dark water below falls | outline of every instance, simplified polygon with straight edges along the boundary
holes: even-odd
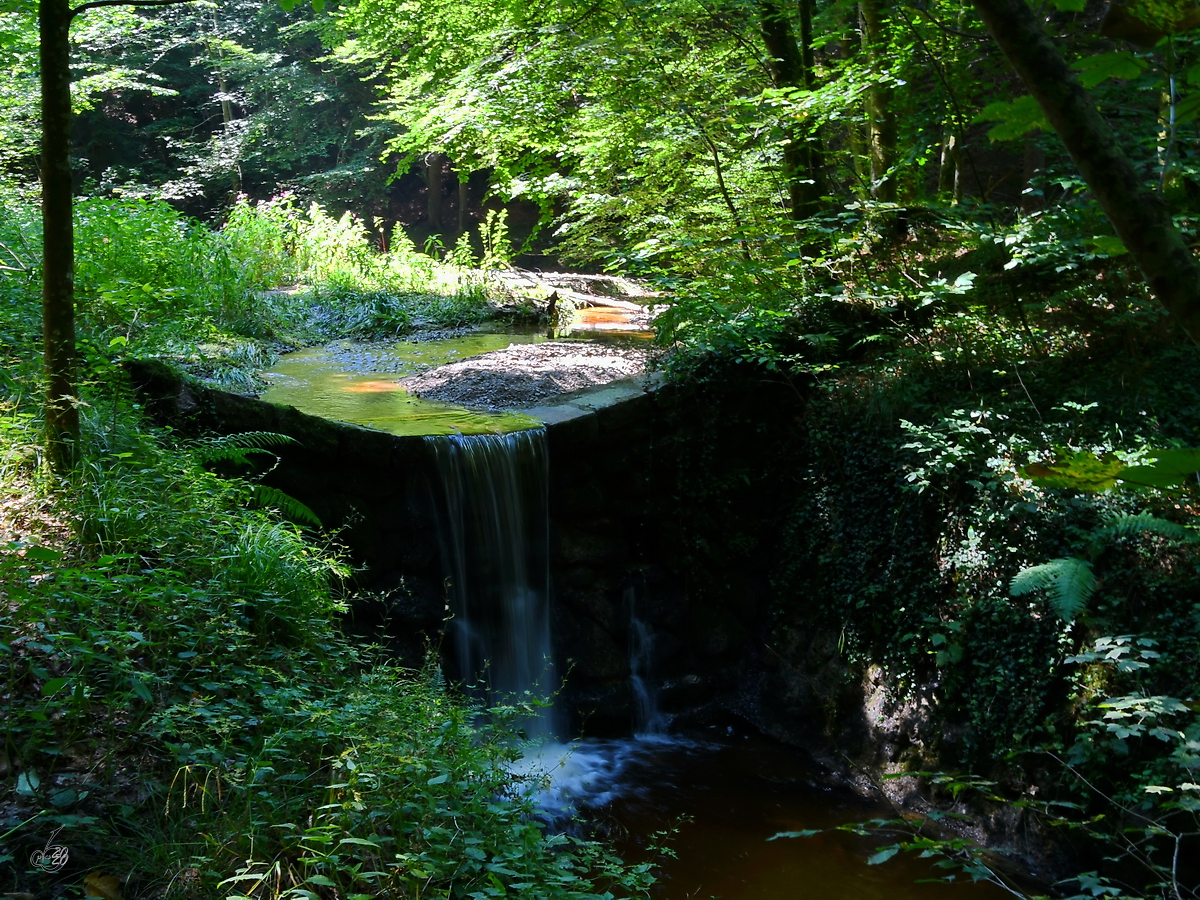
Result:
[[[631,689],[636,698],[641,738],[561,744],[551,709],[520,723],[527,738],[540,742],[514,768],[548,779],[536,797],[549,817],[560,823],[577,813],[614,837],[625,859],[660,863],[659,900],[873,900],[991,900],[1007,895],[994,886],[919,882],[939,875],[928,860],[896,857],[876,867],[866,861],[886,840],[872,840],[842,833],[768,841],[777,832],[833,828],[839,824],[892,816],[887,808],[866,802],[846,789],[833,787],[807,757],[752,733],[737,733],[731,728],[682,737],[669,735],[669,722],[658,710],[653,685],[654,634],[637,616],[637,597],[629,594],[623,606],[629,611]],[[500,435],[426,437],[438,469],[439,534],[453,615],[448,634],[452,675],[494,704],[510,697],[545,698],[557,687],[550,624],[548,460],[544,429]],[[674,829],[673,857],[655,857],[649,846],[654,833]]]
[[[526,767],[549,772],[552,782],[542,801],[552,811],[574,808],[613,837],[625,861],[656,861],[659,881],[652,893],[660,900],[926,900],[997,900],[1010,894],[987,884],[928,882],[941,874],[929,861],[902,855],[871,867],[866,860],[890,839],[869,839],[835,831],[807,838],[769,840],[776,832],[834,828],[840,824],[892,816],[889,809],[866,801],[844,788],[832,786],[807,756],[756,734],[714,730],[689,737],[651,736],[620,741],[582,742],[563,759],[563,745],[535,752]],[[674,829],[667,843],[675,858],[652,852],[655,833]]]

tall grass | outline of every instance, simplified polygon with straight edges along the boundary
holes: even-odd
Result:
[[[302,211],[289,196],[259,203],[239,201],[219,230],[181,215],[164,201],[86,198],[76,203],[76,300],[82,328],[101,348],[114,342],[127,353],[166,356],[225,388],[254,391],[253,372],[269,366],[272,349],[318,343],[337,338],[374,338],[404,334],[418,328],[445,328],[478,323],[496,314],[496,294],[477,273],[420,253],[397,227],[383,250],[374,246],[380,237],[350,212],[337,219],[315,204]],[[37,296],[40,261],[40,223],[31,199],[9,190],[0,194],[0,335],[13,354],[0,383],[12,392],[13,369],[32,368],[40,327]]]

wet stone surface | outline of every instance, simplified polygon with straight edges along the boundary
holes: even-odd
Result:
[[[499,410],[538,405],[555,396],[641,374],[646,371],[648,353],[644,348],[557,341],[538,344],[517,345],[445,365],[406,379],[401,383],[409,391],[421,397],[483,409]]]

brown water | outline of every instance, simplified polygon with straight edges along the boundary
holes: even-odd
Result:
[[[364,426],[400,435],[430,435],[507,433],[541,426],[541,422],[518,413],[470,410],[454,404],[416,397],[398,383],[401,379],[444,364],[525,343],[540,343],[549,339],[542,333],[530,332],[476,332],[438,340],[360,343],[341,341],[284,355],[272,368],[261,374],[271,384],[261,397],[266,401],[294,407],[311,415]],[[570,334],[556,338],[609,343],[627,343],[652,338],[654,333],[630,325],[630,313],[624,310],[598,308],[578,310]]]
[[[543,335],[474,333],[436,341],[360,343],[344,341],[287,354],[262,376],[272,385],[261,397],[270,402],[293,406],[310,414],[402,435],[484,434],[517,431],[541,426],[537,420],[515,413],[492,413],[410,395],[398,382],[405,377],[439,365],[524,343],[539,343],[547,339]]]
[[[927,882],[943,874],[928,861],[899,854],[881,865],[868,866],[867,859],[890,839],[864,838],[839,831],[813,837],[769,840],[777,832],[835,828],[838,824],[893,816],[890,808],[869,802],[843,788],[833,786],[806,756],[757,735],[732,735],[713,731],[714,740],[682,742],[666,738],[584,744],[576,751],[582,758],[564,772],[564,792],[580,799],[586,817],[617,836],[618,848],[627,861],[656,860],[659,880],[653,894],[659,900],[886,900],[999,900],[1010,895],[988,884]],[[648,850],[651,834],[673,829],[668,845],[676,857],[665,857]]]

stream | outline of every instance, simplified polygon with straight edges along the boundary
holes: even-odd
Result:
[[[814,837],[770,840],[776,832],[834,828],[842,823],[894,816],[892,810],[837,785],[806,755],[734,724],[693,734],[672,735],[654,700],[652,634],[637,618],[635,597],[627,597],[630,640],[629,676],[641,736],[558,744],[563,728],[551,707],[520,726],[534,745],[515,768],[526,774],[546,776],[536,798],[554,828],[577,815],[612,838],[626,861],[655,863],[659,879],[653,895],[660,900],[818,900],[992,900],[1008,894],[987,884],[941,883],[931,861],[899,856],[873,867],[866,860],[887,840],[826,831]],[[274,384],[263,399],[295,406],[308,413],[400,434],[422,434],[436,463],[439,543],[453,613],[443,658],[450,676],[492,702],[513,695],[552,697],[559,679],[552,642],[547,445],[540,423],[518,413],[480,412],[411,396],[396,381],[404,376],[515,344],[545,341],[540,333],[471,333],[442,340],[357,344],[341,342],[288,355],[266,374]],[[620,315],[605,309],[575,331],[579,340],[598,327],[621,331]],[[666,855],[655,848],[656,834],[670,832]]]
[[[684,737],[653,736],[629,740],[582,742],[551,784],[547,803],[561,809],[565,794],[573,796],[587,818],[611,834],[626,861],[655,861],[659,880],[653,895],[660,900],[689,900],[714,897],[729,900],[993,900],[1009,895],[998,888],[983,884],[929,882],[942,874],[929,861],[902,854],[877,867],[866,864],[871,854],[888,841],[833,831],[806,838],[770,840],[777,832],[835,828],[839,824],[894,815],[891,811],[834,784],[806,755],[736,725]],[[652,847],[656,833],[674,830],[665,843],[675,856],[659,854]]]

